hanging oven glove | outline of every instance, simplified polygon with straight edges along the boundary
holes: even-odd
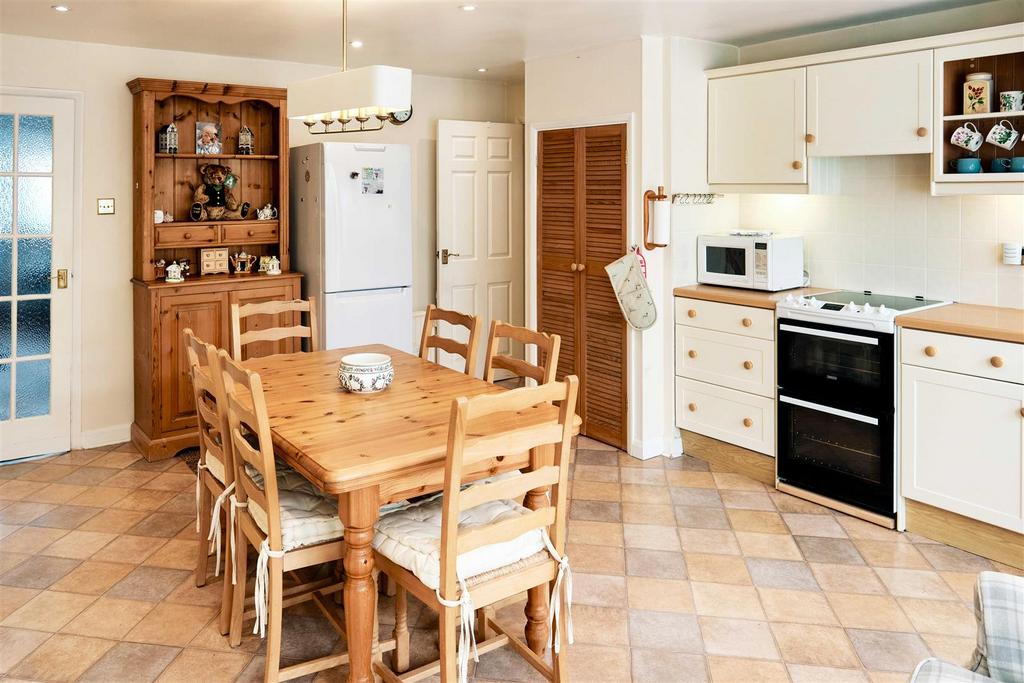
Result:
[[[635,253],[630,252],[605,267],[625,319],[632,328],[642,331],[650,328],[656,322],[657,314],[654,301],[646,280],[642,272],[639,260]]]

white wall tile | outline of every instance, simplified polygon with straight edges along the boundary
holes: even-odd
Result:
[[[955,300],[959,299],[960,293],[959,288],[960,274],[960,270],[945,270],[930,268],[927,270],[926,297],[930,299]]]
[[[960,302],[981,305],[998,305],[998,278],[995,272],[978,272],[962,270],[960,281]]]
[[[927,258],[926,265],[929,269],[956,270],[960,268],[960,241],[953,239],[934,239],[930,238],[927,242]]]
[[[994,196],[977,195],[962,197],[961,220],[961,235],[964,239],[983,240],[998,240],[998,198]]]
[[[927,270],[924,268],[909,268],[897,267],[894,272],[895,278],[895,287],[894,294],[904,296],[924,296],[926,292],[927,280]]]
[[[978,273],[995,273],[1001,258],[1001,244],[994,240],[962,240],[961,245],[961,269],[965,271],[972,271]]]

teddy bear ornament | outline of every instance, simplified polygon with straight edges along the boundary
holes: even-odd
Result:
[[[249,202],[239,202],[232,190],[238,179],[231,173],[230,167],[219,164],[204,164],[199,168],[203,181],[195,190],[189,217],[194,221],[244,220],[248,215],[250,207]]]

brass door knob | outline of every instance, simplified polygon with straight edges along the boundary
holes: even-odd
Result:
[[[797,170],[801,169],[803,165],[801,161],[793,161],[792,164],[792,168],[796,170]]]
[[[815,141],[815,137],[812,133],[807,133],[805,136],[805,142],[808,143],[814,143]]]
[[[1020,413],[1021,417],[1024,417],[1024,408],[1023,406],[1020,410]]]
[[[698,354],[697,353],[696,351],[692,349],[688,351],[688,355],[690,359],[696,358]]]
[[[919,127],[916,132],[917,136],[922,138],[927,136],[928,134],[928,129],[925,127]]]
[[[694,412],[698,409],[695,403],[689,403],[687,407],[689,411]]]
[[[570,266],[570,270],[573,272],[576,272],[577,270],[577,265],[576,263],[572,263]]]
[[[1003,359],[998,356],[994,356],[990,359],[990,363],[993,367],[998,368],[1003,367],[1004,363]]]
[[[748,360],[743,362],[743,367],[747,370],[751,370],[753,367],[753,363]]]
[[[934,347],[929,345],[924,348],[924,352],[926,356],[933,357],[937,355],[937,349]]]
[[[743,425],[748,428],[752,426],[753,424],[753,420],[749,418],[744,418],[743,421]]]
[[[752,326],[752,320],[749,318],[743,318],[741,322],[744,327],[748,327]]]
[[[697,315],[697,311],[693,309],[689,309],[687,312],[687,316],[690,318],[695,318]]]

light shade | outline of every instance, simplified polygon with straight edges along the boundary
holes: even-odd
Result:
[[[332,74],[299,82],[288,87],[288,118],[301,119],[314,117],[319,119],[334,112],[367,109],[387,113],[411,109],[412,70],[404,68],[380,65],[373,65]]]

